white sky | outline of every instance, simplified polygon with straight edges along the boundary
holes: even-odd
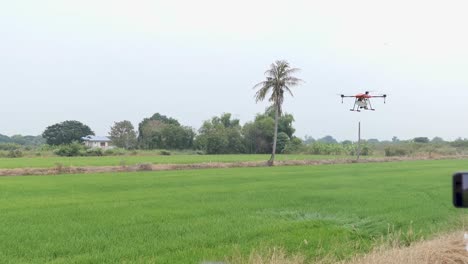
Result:
[[[114,121],[131,120],[136,127],[143,118],[158,112],[176,118],[182,123],[198,129],[202,121],[225,112],[230,112],[243,123],[250,120],[267,105],[254,103],[252,86],[264,79],[263,73],[272,62],[283,58],[303,70],[298,76],[307,82],[295,90],[295,97],[286,99],[285,110],[295,115],[298,136],[310,135],[316,138],[329,134],[341,140],[355,138],[357,122],[361,120],[364,138],[389,139],[393,136],[404,138],[441,136],[446,139],[468,136],[468,66],[467,1],[329,1],[302,1],[246,0],[228,1],[214,0],[184,1],[177,0],[165,1],[122,0],[38,1],[0,1],[0,134],[40,134],[48,125],[66,120],[79,120],[89,125],[97,134],[105,135]],[[342,105],[338,93],[353,94],[370,90],[389,94],[387,104],[374,99],[375,112],[355,113],[349,111],[353,103],[350,99]]]

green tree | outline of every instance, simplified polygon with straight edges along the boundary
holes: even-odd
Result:
[[[333,144],[337,143],[337,140],[332,137],[333,136],[328,135],[322,138],[318,139],[317,138],[317,142],[327,143],[329,144]]]
[[[282,154],[285,148],[289,142],[290,141],[290,137],[284,132],[279,132],[277,137],[277,152]]]
[[[282,105],[284,101],[284,93],[287,92],[292,96],[293,96],[291,88],[301,83],[302,80],[292,75],[300,70],[297,68],[291,68],[287,61],[277,61],[271,65],[270,68],[265,72],[266,80],[259,83],[254,86],[254,89],[258,89],[255,96],[256,102],[263,101],[270,92],[271,94],[269,100],[272,104],[275,110],[275,119],[272,152],[271,158],[269,159],[268,163],[271,167],[274,163],[278,131],[278,125],[279,117],[282,112]]]
[[[275,116],[271,114],[271,106],[265,110],[265,113],[257,115],[254,121],[245,123],[242,130],[242,134],[245,142],[246,152],[251,153],[271,153],[272,151],[274,132]],[[281,133],[285,133],[290,139],[294,138],[294,132],[295,130],[293,126],[294,117],[291,114],[284,113],[279,117],[278,126],[278,135]],[[281,150],[277,146],[276,153],[280,153],[284,150],[281,147]]]
[[[11,138],[5,135],[0,134],[0,143],[7,143],[12,142]]]
[[[45,138],[47,144],[52,145],[70,144],[74,141],[81,141],[81,138],[88,135],[94,135],[94,132],[90,128],[90,127],[78,121],[63,121],[65,122],[58,123],[50,126],[46,128],[42,135],[43,138]]]
[[[429,143],[430,139],[429,141],[429,138],[425,137],[417,137],[413,139],[414,142],[419,143]]]
[[[6,136],[0,134],[0,143],[9,143],[9,142],[25,146],[36,146],[41,145],[46,143],[45,139],[40,135],[38,136],[34,136],[28,135],[24,136],[20,135],[14,135],[10,137]]]
[[[248,122],[244,124],[242,131],[244,138],[246,148],[248,153],[271,153],[272,149],[272,145],[274,133],[274,127],[275,123],[274,119],[267,115],[263,114],[258,114],[253,122]]]
[[[231,113],[225,113],[218,117],[214,117],[210,120],[205,121],[199,130],[199,134],[196,139],[196,147],[203,150],[209,154],[243,153],[245,150],[241,133],[240,121],[237,119],[231,119]]]
[[[134,129],[134,127],[130,121],[125,120],[118,122],[114,122],[114,124],[111,128],[109,135],[111,140],[112,140],[112,144],[118,147],[128,149],[133,149],[136,147],[137,141],[137,137],[136,132]]]
[[[303,150],[304,148],[304,143],[300,138],[293,136],[286,145],[283,151],[283,153],[297,153]]]
[[[156,113],[151,118],[146,118],[139,124],[138,131],[138,145],[144,149],[188,149],[193,147],[193,141],[195,134],[191,127],[183,126],[175,119]]]
[[[295,133],[295,129],[292,125],[292,124],[295,120],[292,114],[285,113],[281,113],[278,120],[278,133],[282,132],[286,134],[289,138],[292,138],[294,133]],[[265,110],[265,115],[267,115],[274,119],[275,119],[275,109],[272,105]]]

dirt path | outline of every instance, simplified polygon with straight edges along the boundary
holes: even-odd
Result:
[[[263,161],[258,162],[242,162],[226,163],[216,162],[189,164],[151,164],[147,163],[128,166],[98,166],[72,167],[58,166],[51,168],[27,168],[5,169],[0,169],[0,176],[14,176],[37,175],[75,174],[82,173],[98,173],[121,172],[148,171],[184,170],[218,168],[256,167],[268,167],[267,163]],[[343,164],[356,163],[355,159],[336,159],[332,160],[302,160],[276,161],[274,166],[310,165]],[[421,157],[404,157],[382,158],[371,158],[361,159],[358,163],[392,162],[414,160],[429,160],[452,159],[459,159],[468,158],[467,156],[459,156],[455,157],[451,157],[439,157],[435,158]]]

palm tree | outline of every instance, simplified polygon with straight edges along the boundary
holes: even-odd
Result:
[[[288,62],[283,60],[279,60],[271,64],[270,68],[265,72],[266,80],[259,83],[254,86],[254,89],[259,88],[255,95],[256,102],[263,101],[271,91],[271,95],[269,99],[275,109],[275,117],[274,138],[271,157],[268,162],[268,166],[272,166],[274,163],[276,148],[278,129],[278,119],[282,112],[282,105],[284,101],[284,94],[286,90],[292,97],[293,95],[290,88],[298,85],[304,81],[291,75],[301,70],[298,68],[291,68]]]

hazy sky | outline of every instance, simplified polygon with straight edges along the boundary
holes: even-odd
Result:
[[[78,120],[88,124],[98,135],[106,135],[114,121],[129,120],[136,126],[144,118],[158,112],[176,118],[182,123],[198,129],[202,121],[225,112],[230,112],[243,123],[253,119],[255,114],[264,110],[266,103],[255,104],[253,86],[264,79],[263,73],[274,60],[284,59],[303,70],[297,75],[307,82],[294,90],[295,97],[286,99],[284,109],[296,117],[297,136],[310,135],[317,138],[329,134],[341,139],[355,139],[358,120],[362,122],[363,137],[385,139],[395,136],[402,138],[441,136],[446,139],[468,136],[468,33],[468,1],[399,1],[337,1],[211,0],[123,1],[119,0],[41,1],[5,0],[0,2],[0,134],[40,134],[48,125],[66,120]],[[388,93],[388,101],[374,100],[375,112],[350,112],[353,103],[350,99],[342,105],[338,93],[354,94],[367,90]]]

